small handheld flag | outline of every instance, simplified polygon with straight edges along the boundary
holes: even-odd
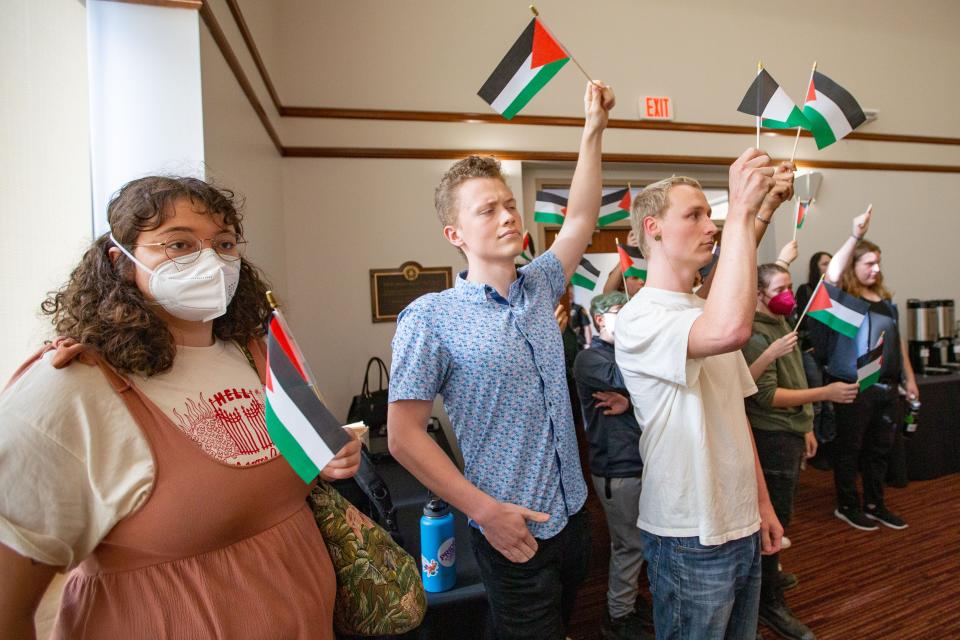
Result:
[[[279,310],[275,308],[268,327],[267,344],[268,348],[265,413],[268,433],[279,451],[302,480],[309,484],[351,438],[321,400],[307,364]]]
[[[802,111],[809,124],[809,128],[815,140],[819,150],[843,138],[866,121],[866,117],[859,104],[849,92],[831,79],[818,71],[813,71]]]
[[[571,278],[571,283],[576,286],[589,290],[594,290],[600,275],[600,271],[589,261],[583,256],[576,270]]]
[[[639,248],[617,242],[617,249],[619,257],[620,266],[623,277],[636,277],[646,281],[647,275],[647,263],[642,254]]]
[[[549,32],[538,18],[533,18],[478,92],[479,96],[506,119],[510,120],[543,88],[570,59],[565,49]]]
[[[859,390],[862,392],[879,381],[883,362],[883,333],[881,333],[876,346],[865,354],[859,357],[857,361]]]
[[[601,206],[598,221],[598,226],[602,228],[611,224],[629,217],[632,200],[629,186],[622,189],[617,189],[603,195],[601,201]]]
[[[533,239],[529,232],[525,232],[523,238],[522,250],[518,258],[521,264],[529,264],[534,258],[536,254]]]
[[[761,69],[748,89],[738,108],[738,111],[761,118],[761,126],[769,128],[784,129],[797,127],[810,128],[806,117],[780,86],[765,69]]]
[[[537,191],[534,214],[534,221],[547,224],[563,224],[565,217],[567,202],[567,198],[549,191]]]
[[[812,201],[798,201],[796,219],[796,228],[798,229],[802,228],[811,205],[812,205]]]
[[[869,303],[857,297],[851,295],[821,279],[807,307],[807,313],[813,318],[851,339],[855,338],[869,310]]]

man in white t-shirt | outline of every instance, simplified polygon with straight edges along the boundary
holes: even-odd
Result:
[[[616,336],[616,357],[643,432],[639,443],[645,469],[637,525],[642,530],[658,639],[755,639],[760,589],[760,554],[778,551],[783,530],[772,508],[757,458],[742,400],[757,391],[739,348],[750,338],[756,291],[756,215],[776,182],[768,156],[750,148],[731,166],[728,210],[721,253],[705,300],[692,292],[696,271],[710,262],[717,229],[710,219],[711,209],[696,180],[676,176],[648,186],[634,201],[631,221],[649,263],[646,284],[619,313]]]

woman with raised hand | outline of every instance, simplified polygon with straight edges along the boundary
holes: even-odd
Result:
[[[335,577],[327,550],[305,499],[310,489],[280,457],[265,428],[263,391],[265,322],[269,315],[262,273],[244,257],[245,241],[233,194],[194,178],[148,177],[127,183],[108,204],[109,232],[93,242],[64,286],[42,304],[60,338],[23,365],[0,398],[0,590],[0,627],[8,637],[34,637],[33,614],[55,572],[70,570],[53,636],[60,638],[139,638],[154,637],[331,638]],[[351,441],[320,474],[329,479],[351,477],[359,464],[359,441]]]
[[[828,334],[826,375],[829,381],[858,382],[857,358],[875,348],[883,338],[883,354],[878,383],[861,392],[852,404],[835,406],[836,426],[834,473],[837,501],[836,517],[859,530],[876,530],[878,522],[894,529],[907,528],[906,522],[887,508],[884,499],[884,487],[888,456],[901,415],[898,387],[903,384],[910,399],[919,398],[915,377],[900,334],[897,308],[892,301],[892,294],[885,288],[881,268],[881,249],[865,238],[873,211],[869,210],[853,219],[852,232],[830,261],[825,277],[826,281],[869,303],[869,312],[853,340],[832,330]],[[858,470],[862,476],[863,488],[862,503],[857,488]]]

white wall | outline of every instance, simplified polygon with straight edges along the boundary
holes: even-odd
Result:
[[[38,318],[38,310],[46,292],[62,284],[91,238],[86,32],[85,8],[78,0],[33,0],[4,3],[0,31],[0,120],[5,124],[0,130],[0,313],[0,387],[25,357],[36,349],[49,332],[49,320]]]
[[[89,0],[87,7],[90,48],[90,89],[93,204],[96,236],[108,231],[106,208],[111,195],[129,180],[159,173],[202,177],[204,152],[198,28],[198,13],[195,9],[161,7],[100,0]]]

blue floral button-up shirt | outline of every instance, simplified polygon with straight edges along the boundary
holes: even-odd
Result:
[[[465,460],[464,476],[481,490],[500,501],[513,503],[551,515],[547,523],[527,523],[533,536],[544,540],[557,534],[566,524],[568,517],[581,509],[588,495],[580,464],[566,380],[562,341],[553,311],[565,288],[563,268],[557,257],[548,250],[520,270],[505,299],[489,285],[467,282],[466,271],[459,273],[454,288],[420,297],[400,314],[394,340],[389,400],[432,400],[440,393]]]

